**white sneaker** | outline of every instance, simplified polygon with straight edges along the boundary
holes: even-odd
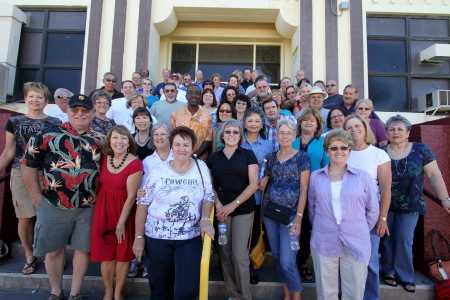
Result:
[[[147,277],[148,275],[147,269],[145,264],[144,263],[144,267],[142,275],[143,277]]]

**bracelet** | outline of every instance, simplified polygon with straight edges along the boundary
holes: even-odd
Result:
[[[297,215],[303,217],[303,214],[301,213],[296,213]]]
[[[138,235],[134,237],[140,239],[144,238],[144,236],[142,235]]]
[[[450,198],[447,198],[439,200],[442,202],[446,201],[450,201]]]
[[[200,221],[210,221],[210,218],[201,218]]]
[[[237,200],[235,200],[239,207],[240,205],[241,204],[239,200],[235,199]]]
[[[119,225],[115,226],[117,227],[117,229],[121,230],[125,230],[126,226],[120,227]]]

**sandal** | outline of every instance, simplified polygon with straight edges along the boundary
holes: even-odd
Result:
[[[410,293],[415,293],[415,286],[416,287],[415,283],[411,282],[400,282],[400,283],[404,289],[406,291]],[[414,289],[407,289],[407,287],[413,287]]]
[[[30,275],[36,272],[36,265],[37,257],[34,257],[34,260],[30,263],[25,262],[25,264],[22,270],[22,273],[25,275]],[[33,256],[30,256],[25,259],[28,259],[29,257],[33,257]]]
[[[304,279],[309,281],[313,279],[313,276],[308,267],[304,266],[306,267],[300,267],[300,273],[301,275]]]
[[[383,280],[386,285],[393,287],[397,287],[397,279],[394,275],[387,273],[385,273],[383,277]],[[387,282],[390,281],[392,282]],[[392,283],[393,282],[395,283]]]

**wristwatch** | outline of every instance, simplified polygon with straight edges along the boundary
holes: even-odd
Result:
[[[239,207],[240,205],[241,204],[239,200],[235,199],[237,200],[235,200]]]
[[[439,200],[442,202],[446,201],[450,201],[450,198],[446,198]]]
[[[138,235],[134,237],[140,239],[144,238],[144,236],[142,235]]]
[[[381,219],[383,221],[387,221],[387,218],[385,217],[381,217],[380,215],[379,219]]]

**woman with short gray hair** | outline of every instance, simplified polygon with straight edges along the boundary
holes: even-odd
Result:
[[[273,256],[276,261],[277,271],[283,286],[285,296],[284,299],[290,299],[297,300],[301,298],[302,285],[299,272],[296,263],[296,259],[298,248],[290,248],[291,238],[298,242],[300,234],[303,215],[305,208],[307,199],[307,191],[310,174],[310,160],[308,154],[303,151],[299,151],[293,148],[292,144],[296,136],[296,126],[292,121],[284,119],[277,122],[277,139],[281,149],[272,153],[267,156],[267,172],[266,177],[270,179],[264,198],[263,205],[263,218]],[[290,213],[288,217],[290,222],[288,226],[287,225],[269,217],[268,210],[269,205],[287,209]]]
[[[101,90],[94,93],[91,98],[95,111],[94,116],[91,122],[90,126],[93,130],[101,133],[107,135],[111,128],[116,125],[115,121],[106,117],[106,113],[111,106],[111,98],[110,94],[102,90]]]
[[[208,166],[212,174],[214,188],[218,198],[215,203],[217,220],[226,224],[226,231],[227,243],[220,245],[220,255],[227,296],[233,299],[251,299],[249,280],[249,268],[250,260],[248,254],[248,244],[255,206],[255,198],[254,194],[258,186],[258,161],[253,151],[241,147],[244,137],[242,126],[236,119],[229,119],[222,126],[219,132],[220,138],[225,145],[223,149],[213,153],[208,158]]]
[[[434,155],[429,147],[425,144],[408,141],[411,128],[410,122],[402,116],[397,115],[388,119],[386,127],[389,144],[380,149],[386,151],[391,160],[390,167],[392,174],[391,202],[387,216],[387,226],[391,235],[382,238],[380,247],[381,255],[380,263],[384,273],[384,282],[388,285],[395,287],[399,282],[408,293],[415,293],[414,272],[412,260],[412,248],[414,232],[419,216],[427,213],[423,191],[424,175],[428,178],[444,209],[450,214],[450,198]]]

